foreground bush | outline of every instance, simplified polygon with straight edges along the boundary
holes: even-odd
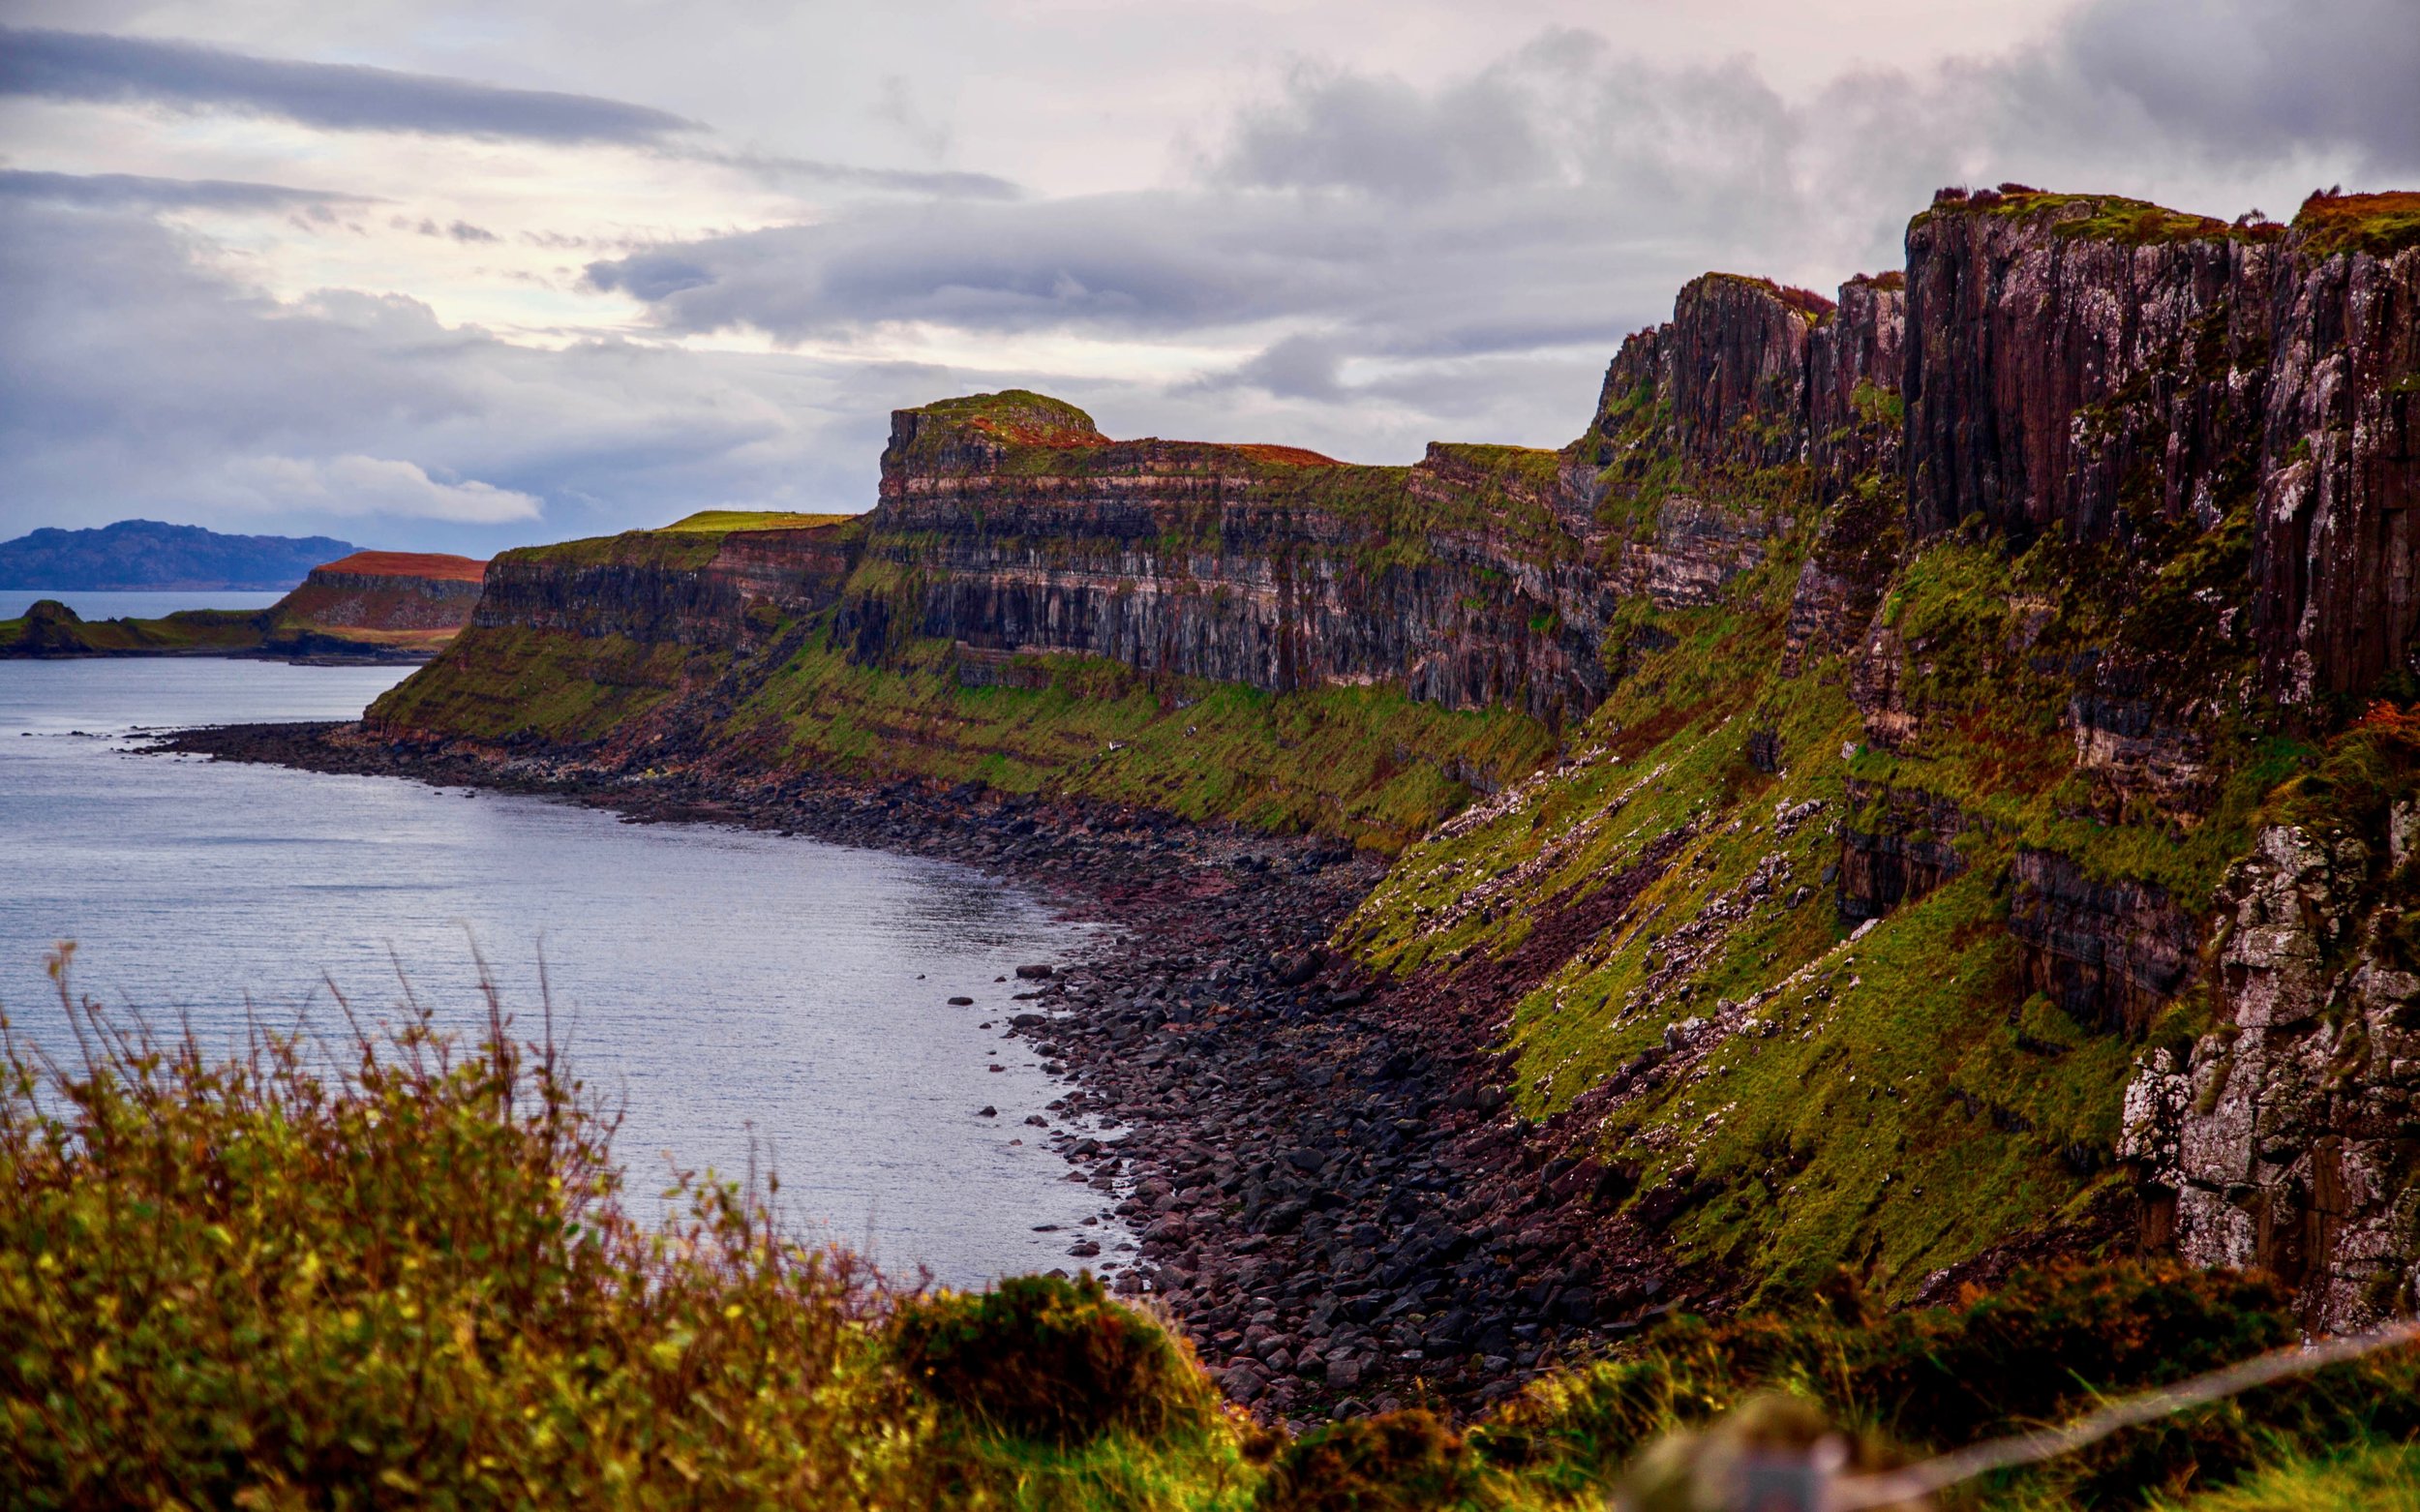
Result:
[[[1220,1419],[1216,1395],[1187,1347],[1143,1315],[1111,1301],[1100,1282],[1089,1275],[1074,1282],[1051,1276],[1010,1278],[985,1293],[919,1299],[902,1308],[892,1332],[897,1357],[911,1377],[950,1406],[986,1425],[1065,1447],[1111,1431],[1152,1439],[1182,1432],[1199,1433]]]
[[[916,1505],[922,1501],[916,1441],[930,1409],[880,1360],[862,1324],[879,1298],[845,1255],[786,1245],[736,1188],[696,1186],[681,1223],[646,1232],[622,1211],[604,1121],[550,1057],[515,1047],[499,1019],[485,1044],[462,1054],[422,1022],[349,1045],[343,1075],[292,1039],[264,1038],[246,1059],[214,1064],[194,1047],[126,1038],[85,1015],[83,1058],[57,1069],[10,1044],[0,1120],[0,1469],[20,1505]]]
[[[1462,1436],[1426,1410],[1413,1407],[1376,1418],[1337,1423],[1313,1432],[1279,1453],[1261,1489],[1260,1507],[1287,1512],[1415,1512],[1431,1508],[1505,1505],[1517,1493],[1507,1481],[1491,1481]]]

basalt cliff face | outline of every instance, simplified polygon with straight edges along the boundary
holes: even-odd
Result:
[[[1668,321],[1622,344],[1584,434],[1559,451],[1439,443],[1407,468],[1352,467],[1290,448],[1107,439],[1082,411],[1030,393],[979,396],[897,413],[871,512],[808,528],[738,520],[505,555],[459,643],[372,711],[375,732],[631,771],[679,765],[766,777],[811,769],[1049,792],[1350,837],[1397,859],[1337,941],[1407,995],[1432,994],[1489,1026],[1523,1148],[1559,1173],[1534,1202],[1588,1207],[1622,1253],[1720,1295],[1806,1286],[1845,1263],[1885,1295],[1920,1296],[2030,1253],[2149,1246],[2289,1275],[2314,1326],[2344,1327],[2411,1304],[2420,1270],[2409,897],[2420,897],[2407,816],[2420,802],[2409,513],[2420,469],[2420,196],[2314,197],[2289,227],[2014,187],[1945,194],[1909,226],[1906,270],[1852,280],[1831,298],[1723,273],[1688,285]]]
[[[1107,440],[1081,412],[1034,396],[900,412],[884,458],[881,505],[869,523],[865,555],[912,583],[901,631],[956,642],[978,653],[1100,655],[1143,672],[1237,683],[1275,692],[1326,684],[1386,683],[1443,708],[1516,705],[1550,720],[1586,713],[1606,686],[1597,650],[1615,598],[1553,513],[1558,457],[1518,448],[1436,445],[1412,468],[1351,467],[1295,448]],[[872,641],[893,627],[885,597],[860,596],[847,616]]]
[[[2405,519],[2412,502],[2416,395],[2406,380],[2420,355],[2420,262],[2367,251],[2356,229],[2366,197],[2318,204],[2296,227],[2219,223],[2084,197],[2010,196],[1981,215],[1954,200],[1918,218],[1909,232],[1909,316],[1918,336],[1906,357],[1907,446],[1914,522],[1935,531],[1979,515],[2014,543],[2054,529],[2069,539],[2142,547],[2181,528],[2208,532],[2247,509],[2253,544],[2249,603],[2264,690],[2293,703],[2361,691],[2390,673],[2408,674],[2413,610]]]
[[[691,531],[668,542],[630,543],[615,537],[579,552],[547,549],[502,553],[489,567],[469,621],[482,629],[510,629],[734,650],[752,645],[769,623],[832,604],[850,570],[854,553],[836,520],[812,525]]]

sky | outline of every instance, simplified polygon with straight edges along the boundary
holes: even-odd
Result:
[[[1286,442],[1362,462],[1412,461],[1431,438],[1562,445],[1586,426],[1604,367],[1625,334],[1667,318],[1679,285],[1714,268],[1823,288],[1900,262],[1903,226],[1940,185],[2002,182],[2128,194],[2204,213],[2286,215],[2314,188],[2420,188],[2420,0],[0,0],[0,537],[136,516],[249,532],[327,533],[379,547],[469,552],[660,524],[700,508],[865,509],[892,408],[1004,386],[1035,387],[1084,406],[1109,435]]]

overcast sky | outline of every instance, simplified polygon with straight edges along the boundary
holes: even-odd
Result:
[[[2254,207],[2284,217],[2313,187],[2420,188],[2420,0],[966,0],[962,3],[567,0],[0,0],[0,533],[146,518],[467,552],[659,523],[700,507],[866,508],[892,407],[1016,384],[1081,403],[1111,435],[1286,441],[1360,461],[1409,461],[1431,438],[1560,445],[1585,426],[1603,366],[1624,333],[1666,318],[1679,284],[1714,267],[1830,288],[1854,272],[1898,266],[1903,225],[1940,184],[2004,181],[2122,192],[2228,218]]]

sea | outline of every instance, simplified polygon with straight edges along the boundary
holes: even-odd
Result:
[[[124,618],[156,619],[177,612],[199,609],[251,610],[269,607],[285,595],[277,591],[191,590],[96,590],[0,588],[0,620],[21,618],[33,603],[48,598],[63,602],[81,619],[88,620]]]
[[[397,1021],[418,1002],[466,1034],[483,1024],[482,975],[499,987],[522,1033],[541,1033],[548,1009],[575,1070],[622,1110],[616,1149],[636,1205],[658,1219],[675,1171],[778,1174],[783,1216],[802,1237],[843,1242],[897,1276],[961,1286],[1062,1265],[1078,1238],[1104,1244],[1095,1270],[1132,1256],[1132,1240],[1030,1123],[1095,1133],[1047,1107],[1065,1091],[1005,1022],[1020,1007],[1016,964],[1067,958],[1086,931],[1022,889],[961,865],[711,825],[636,823],[564,801],[140,752],[146,734],[195,724],[352,717],[403,674],[396,669],[178,658],[0,662],[0,1001],[14,1033],[63,1054],[74,1040],[45,965],[62,941],[74,941],[69,985],[115,1014],[233,1049],[251,1023],[342,1034],[339,993],[357,1015]]]

